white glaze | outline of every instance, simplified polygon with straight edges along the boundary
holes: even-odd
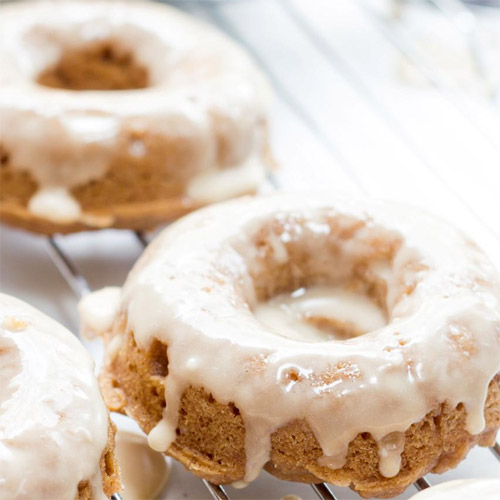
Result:
[[[485,256],[455,228],[427,214],[405,206],[374,201],[363,201],[337,195],[315,193],[308,195],[275,195],[229,202],[198,211],[164,230],[139,259],[123,287],[120,315],[124,314],[139,346],[145,347],[156,337],[168,346],[169,372],[165,382],[166,409],[163,420],[149,433],[150,443],[156,450],[167,450],[175,438],[180,396],[189,385],[205,387],[220,403],[232,402],[239,408],[246,427],[246,482],[256,478],[269,457],[270,433],[294,419],[307,419],[323,450],[322,465],[341,468],[349,442],[360,432],[369,432],[379,443],[380,471],[390,477],[399,471],[403,432],[442,402],[463,403],[467,412],[466,429],[474,435],[484,428],[483,408],[489,382],[500,369],[500,288],[496,272]],[[343,341],[303,342],[279,336],[260,322],[252,312],[257,305],[253,275],[266,274],[269,264],[286,266],[292,245],[301,245],[311,256],[311,269],[325,273],[328,284],[341,285],[354,271],[355,259],[370,259],[375,247],[390,242],[397,247],[391,263],[373,260],[371,273],[386,277],[388,324],[359,337]],[[254,243],[262,229],[279,225],[281,232],[268,235],[269,244],[263,249]],[[325,249],[336,248],[335,258]]]
[[[80,317],[89,318],[85,325],[81,325],[81,332],[84,337],[89,340],[95,338],[99,332],[110,330],[116,315],[119,310],[121,289],[117,287],[106,287],[98,291],[90,294],[83,297],[78,304],[78,310]]]
[[[261,157],[264,145],[269,93],[266,81],[249,57],[229,39],[209,26],[171,7],[152,3],[113,1],[79,1],[57,2],[46,0],[1,6],[0,21],[0,115],[2,142],[11,157],[13,166],[30,172],[41,188],[50,187],[68,190],[103,176],[121,139],[136,131],[147,130],[170,138],[176,136],[196,145],[197,157],[190,167],[192,180],[185,193],[195,202],[214,201],[256,189],[263,177],[264,167]],[[40,86],[35,81],[41,71],[57,62],[63,50],[78,48],[91,41],[113,39],[123,50],[133,53],[137,61],[148,69],[150,86],[144,89],[127,91],[71,91]],[[44,204],[45,209],[37,214],[58,222],[80,221],[79,212],[66,210],[67,204],[60,196],[54,196],[53,200]],[[219,135],[224,137],[226,165],[218,164],[216,147]],[[145,144],[137,140],[131,147],[131,155],[138,156],[146,154]],[[52,191],[45,190],[45,198]]]
[[[157,497],[165,485],[168,479],[170,471],[164,456],[155,452],[149,447],[146,439],[142,436],[130,432],[122,431],[118,431],[115,440],[115,454],[120,467],[124,488],[121,495],[124,500],[152,500]]]
[[[56,322],[24,303],[6,295],[0,293],[0,498],[17,499],[75,499],[78,483],[83,480],[89,481],[96,499],[105,499],[101,480],[100,459],[106,445],[108,436],[108,414],[100,393],[93,371],[93,361],[83,347],[72,334]]]
[[[81,209],[79,203],[70,194],[66,188],[60,187],[44,187],[36,192],[33,197],[29,200],[28,208],[33,214],[61,223],[69,223],[79,219],[81,214]]]
[[[204,204],[213,203],[233,197],[240,196],[248,193],[252,186],[260,186],[264,182],[266,173],[263,168],[261,158],[255,156],[250,158],[245,162],[238,166],[228,169],[213,168],[200,173],[194,176],[189,182],[186,192],[187,196],[192,199]]]
[[[352,331],[357,335],[376,330],[387,324],[380,308],[364,295],[347,290],[339,286],[330,286],[320,285],[307,288],[301,288],[289,294],[282,294],[256,306],[253,312],[261,322],[277,334],[293,339],[315,342],[314,341],[334,340],[336,336],[334,332],[330,333],[321,330],[310,323],[307,319],[322,318],[337,320],[341,323],[352,327]]]
[[[497,500],[500,496],[500,479],[467,479],[459,480],[449,481],[424,490],[411,497],[412,500],[469,500],[473,499],[482,500]]]

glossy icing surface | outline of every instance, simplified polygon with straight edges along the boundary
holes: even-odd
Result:
[[[175,138],[196,146],[196,154],[186,195],[196,202],[214,201],[256,188],[262,179],[264,168],[260,158],[263,148],[269,93],[265,79],[246,54],[226,37],[212,28],[168,6],[142,2],[104,1],[80,1],[54,2],[46,0],[35,2],[21,2],[1,7],[0,24],[0,117],[2,125],[2,141],[15,168],[28,171],[37,182],[40,190],[28,206],[34,213],[58,222],[79,221],[78,203],[70,198],[69,189],[103,177],[115,150],[123,143],[123,138],[145,130],[169,140]],[[149,71],[149,87],[142,89],[111,91],[76,91],[44,87],[36,83],[37,74],[58,61],[64,51],[79,48],[100,40],[110,40],[125,52],[132,53],[137,61]],[[135,141],[131,147],[130,155],[140,156],[147,153],[143,141]],[[220,164],[219,144],[224,144],[224,164]]]
[[[72,334],[56,322],[24,303],[7,295],[0,294],[0,498],[19,499],[37,498],[50,500],[75,498],[80,481],[89,481],[96,499],[105,499],[101,480],[100,459],[108,440],[108,414],[101,396],[93,370],[94,366],[89,354]]]
[[[467,479],[463,480],[456,480],[443,483],[424,490],[413,496],[411,500],[469,500],[473,499],[488,500],[497,500],[500,495],[500,479]]]
[[[169,371],[165,381],[166,407],[163,420],[149,433],[149,443],[154,449],[165,452],[174,440],[180,397],[189,385],[205,387],[221,403],[233,402],[241,413],[246,429],[246,482],[256,478],[269,457],[271,433],[293,419],[306,419],[324,451],[319,464],[333,468],[342,467],[349,442],[360,432],[369,432],[379,442],[380,472],[388,478],[398,474],[406,429],[444,401],[453,406],[463,402],[467,413],[467,430],[474,435],[484,428],[483,408],[489,382],[500,369],[500,288],[497,273],[482,252],[455,228],[425,213],[401,205],[316,193],[308,195],[275,195],[253,199],[246,198],[200,210],[165,229],[147,249],[130,274],[122,290],[120,309],[115,320],[127,319],[127,328],[133,330],[138,346],[146,346],[156,337],[168,346]],[[272,288],[278,281],[290,291],[305,286],[362,286],[363,280],[378,284],[386,315],[384,324],[374,323],[375,330],[344,340],[304,341],[277,334],[275,328],[266,327],[253,313],[262,303],[288,291]],[[92,322],[92,311],[88,311],[82,323]],[[111,344],[120,345],[119,332]]]
[[[266,326],[274,330],[276,334],[297,340],[308,341],[340,340],[361,335],[378,329],[385,325],[385,318],[379,307],[362,294],[350,291],[338,286],[322,286],[300,288],[290,293],[281,294],[257,305],[254,310],[256,317]],[[326,324],[323,328],[317,326],[320,322]]]

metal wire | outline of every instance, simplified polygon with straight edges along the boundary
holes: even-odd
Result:
[[[216,485],[206,480],[202,480],[205,485],[212,496],[214,500],[230,500],[230,499],[223,487],[219,485]]]
[[[321,500],[337,500],[335,496],[328,486],[324,483],[320,483],[318,484],[312,484],[311,486],[312,488]]]
[[[500,461],[500,442],[498,441],[496,441],[492,447],[490,449],[494,456]]]
[[[142,231],[135,231],[135,235],[143,247],[146,247],[149,243],[144,232]]]
[[[414,485],[417,489],[417,490],[421,491],[430,487],[431,485],[429,481],[424,477],[420,477],[416,482],[415,480]]]
[[[91,292],[91,290],[89,285],[85,278],[79,272],[76,267],[58,244],[55,236],[47,238],[47,243],[46,250],[54,264],[78,299]]]

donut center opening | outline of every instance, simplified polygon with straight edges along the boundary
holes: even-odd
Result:
[[[117,43],[110,41],[101,41],[87,46],[73,49],[66,49],[55,64],[45,69],[38,75],[37,83],[47,87],[71,90],[128,90],[149,87],[149,77],[147,69],[136,61],[133,53],[120,47]]]
[[[345,341],[379,329],[388,324],[391,312],[388,296],[390,288],[398,294],[407,284],[397,284],[393,274],[393,259],[403,241],[399,234],[376,225],[370,220],[325,212],[315,215],[314,221],[299,215],[285,215],[266,223],[251,236],[251,241],[239,251],[244,255],[252,285],[252,294],[246,296],[248,304],[257,319],[273,334],[306,342],[335,341]]]
[[[302,287],[289,293],[284,293],[271,298],[267,301],[258,303],[254,310],[256,317],[265,325],[282,336],[296,340],[312,342],[318,342],[328,340],[344,340],[362,335],[368,332],[376,330],[387,324],[386,315],[376,302],[366,295],[357,291],[353,291],[340,285],[315,285],[308,287]]]

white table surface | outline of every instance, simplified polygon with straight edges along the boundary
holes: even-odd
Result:
[[[272,146],[281,168],[278,177],[284,189],[332,189],[409,202],[441,215],[469,233],[500,268],[500,103],[491,94],[500,77],[500,14],[492,10],[481,16],[478,35],[491,69],[486,79],[478,77],[463,37],[451,21],[433,9],[415,3],[403,9],[400,21],[390,17],[391,5],[385,0],[236,0],[224,2],[173,2],[195,15],[215,24],[246,45],[268,74],[276,92],[273,111]],[[26,300],[72,329],[77,331],[76,299],[47,255],[45,239],[4,227],[0,228],[1,290]],[[121,284],[142,249],[132,232],[111,230],[94,233],[84,233],[57,239],[93,288]],[[292,493],[305,500],[316,498],[310,487],[279,481],[265,473],[245,490],[226,488],[232,499],[277,499]],[[500,464],[488,449],[475,448],[458,468],[440,476],[426,476],[434,484],[455,478],[500,477]],[[176,463],[161,499],[207,499],[211,497],[202,483]],[[339,500],[360,498],[348,489],[332,487]],[[87,345],[98,361],[101,352],[97,342]],[[123,418],[117,419],[120,427],[134,427]],[[411,486],[401,498],[408,498],[417,491]]]

